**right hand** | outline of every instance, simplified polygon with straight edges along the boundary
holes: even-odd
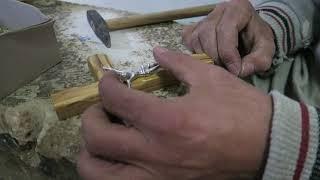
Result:
[[[270,96],[260,91],[219,67],[199,62],[186,55],[157,47],[154,52],[156,59],[161,66],[171,72],[176,78],[185,83],[189,90],[185,96],[172,99],[162,99],[150,94],[129,88],[119,81],[118,76],[108,72],[101,81],[99,86],[102,104],[89,109],[83,116],[82,129],[85,144],[80,155],[78,163],[79,173],[84,179],[93,180],[153,180],[238,179],[245,177],[249,179],[256,177],[264,163],[265,153],[268,148],[268,141],[272,112],[272,100]],[[110,113],[131,125],[128,127],[117,124],[111,123],[111,117],[106,112]]]
[[[211,57],[217,61],[217,63],[221,63],[232,73],[238,76],[244,77],[256,73],[267,71],[271,66],[276,47],[275,48],[274,37],[271,27],[265,22],[260,17],[248,0],[231,0],[231,1],[218,4],[214,10],[206,18],[195,25],[187,26],[183,32],[183,39],[186,46],[195,53],[206,53]],[[238,45],[240,41],[241,46]]]

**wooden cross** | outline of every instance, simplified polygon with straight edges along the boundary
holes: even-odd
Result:
[[[86,109],[90,106],[99,102],[100,98],[98,90],[98,82],[93,83],[93,84],[81,87],[77,87],[68,89],[52,94],[52,98],[55,109],[60,120],[64,120],[66,119],[80,114]],[[179,83],[174,76],[164,69],[160,69],[160,70],[154,73],[144,77],[140,77],[136,79],[132,82],[132,88],[135,89],[147,92],[151,92],[166,87],[174,85]],[[102,68],[103,66],[112,68],[113,66],[109,58],[105,55],[101,54],[97,54],[88,58],[88,66],[96,81],[99,81],[103,76],[105,71]],[[205,54],[194,54],[192,58],[203,61],[204,63],[213,64],[213,60]]]

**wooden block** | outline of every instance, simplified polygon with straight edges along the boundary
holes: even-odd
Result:
[[[51,97],[53,101],[55,111],[56,111],[58,116],[60,120],[64,120],[71,117],[81,114],[85,109],[92,105],[96,103],[100,100],[98,89],[98,82],[95,83],[87,86],[86,86],[67,89],[57,93],[53,94]]]
[[[88,65],[90,70],[96,81],[98,81],[103,77],[104,73],[104,71],[102,67],[104,66],[112,68],[113,66],[110,61],[107,55],[102,54],[98,54],[93,56],[92,56],[88,58]]]
[[[64,120],[66,119],[82,113],[85,109],[92,105],[96,103],[100,100],[98,89],[98,82],[91,85],[63,90],[63,91],[53,94],[52,96],[54,107],[60,120]],[[147,92],[150,92],[179,83],[168,71],[161,69],[155,73],[148,76],[138,78],[132,82],[132,88],[135,89]],[[100,55],[96,55],[89,58],[88,60],[95,77],[99,80],[103,75],[103,71],[101,74],[101,69],[102,65],[108,65],[112,66],[105,56]],[[195,58],[200,60],[205,63],[209,64],[213,63],[212,59],[205,55],[194,55]]]

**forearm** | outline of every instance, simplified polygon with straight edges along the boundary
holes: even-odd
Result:
[[[282,58],[295,53],[300,50],[306,48],[310,46],[314,39],[314,34],[319,33],[318,23],[316,21],[318,11],[315,5],[312,0],[277,0],[279,1],[271,0],[257,0],[255,6],[260,15],[272,28],[274,32],[276,45],[277,45],[277,54],[278,58]],[[273,62],[276,64],[278,62]]]
[[[272,126],[270,138],[270,144],[268,158],[263,177],[264,180],[279,180],[292,179],[296,180],[301,179],[311,179],[320,178],[320,171],[319,129],[320,111],[313,107],[305,105],[306,104],[296,102],[276,92],[272,92],[274,108]]]

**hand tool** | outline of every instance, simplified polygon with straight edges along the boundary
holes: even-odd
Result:
[[[96,34],[109,49],[111,46],[110,32],[116,30],[124,29],[141,26],[146,25],[156,24],[158,23],[167,22],[180,19],[203,16],[208,15],[213,9],[214,11],[215,5],[207,5],[195,7],[167,11],[140,15],[135,15],[124,17],[112,19],[106,21],[96,10],[91,10],[87,11],[87,17],[90,25]]]

